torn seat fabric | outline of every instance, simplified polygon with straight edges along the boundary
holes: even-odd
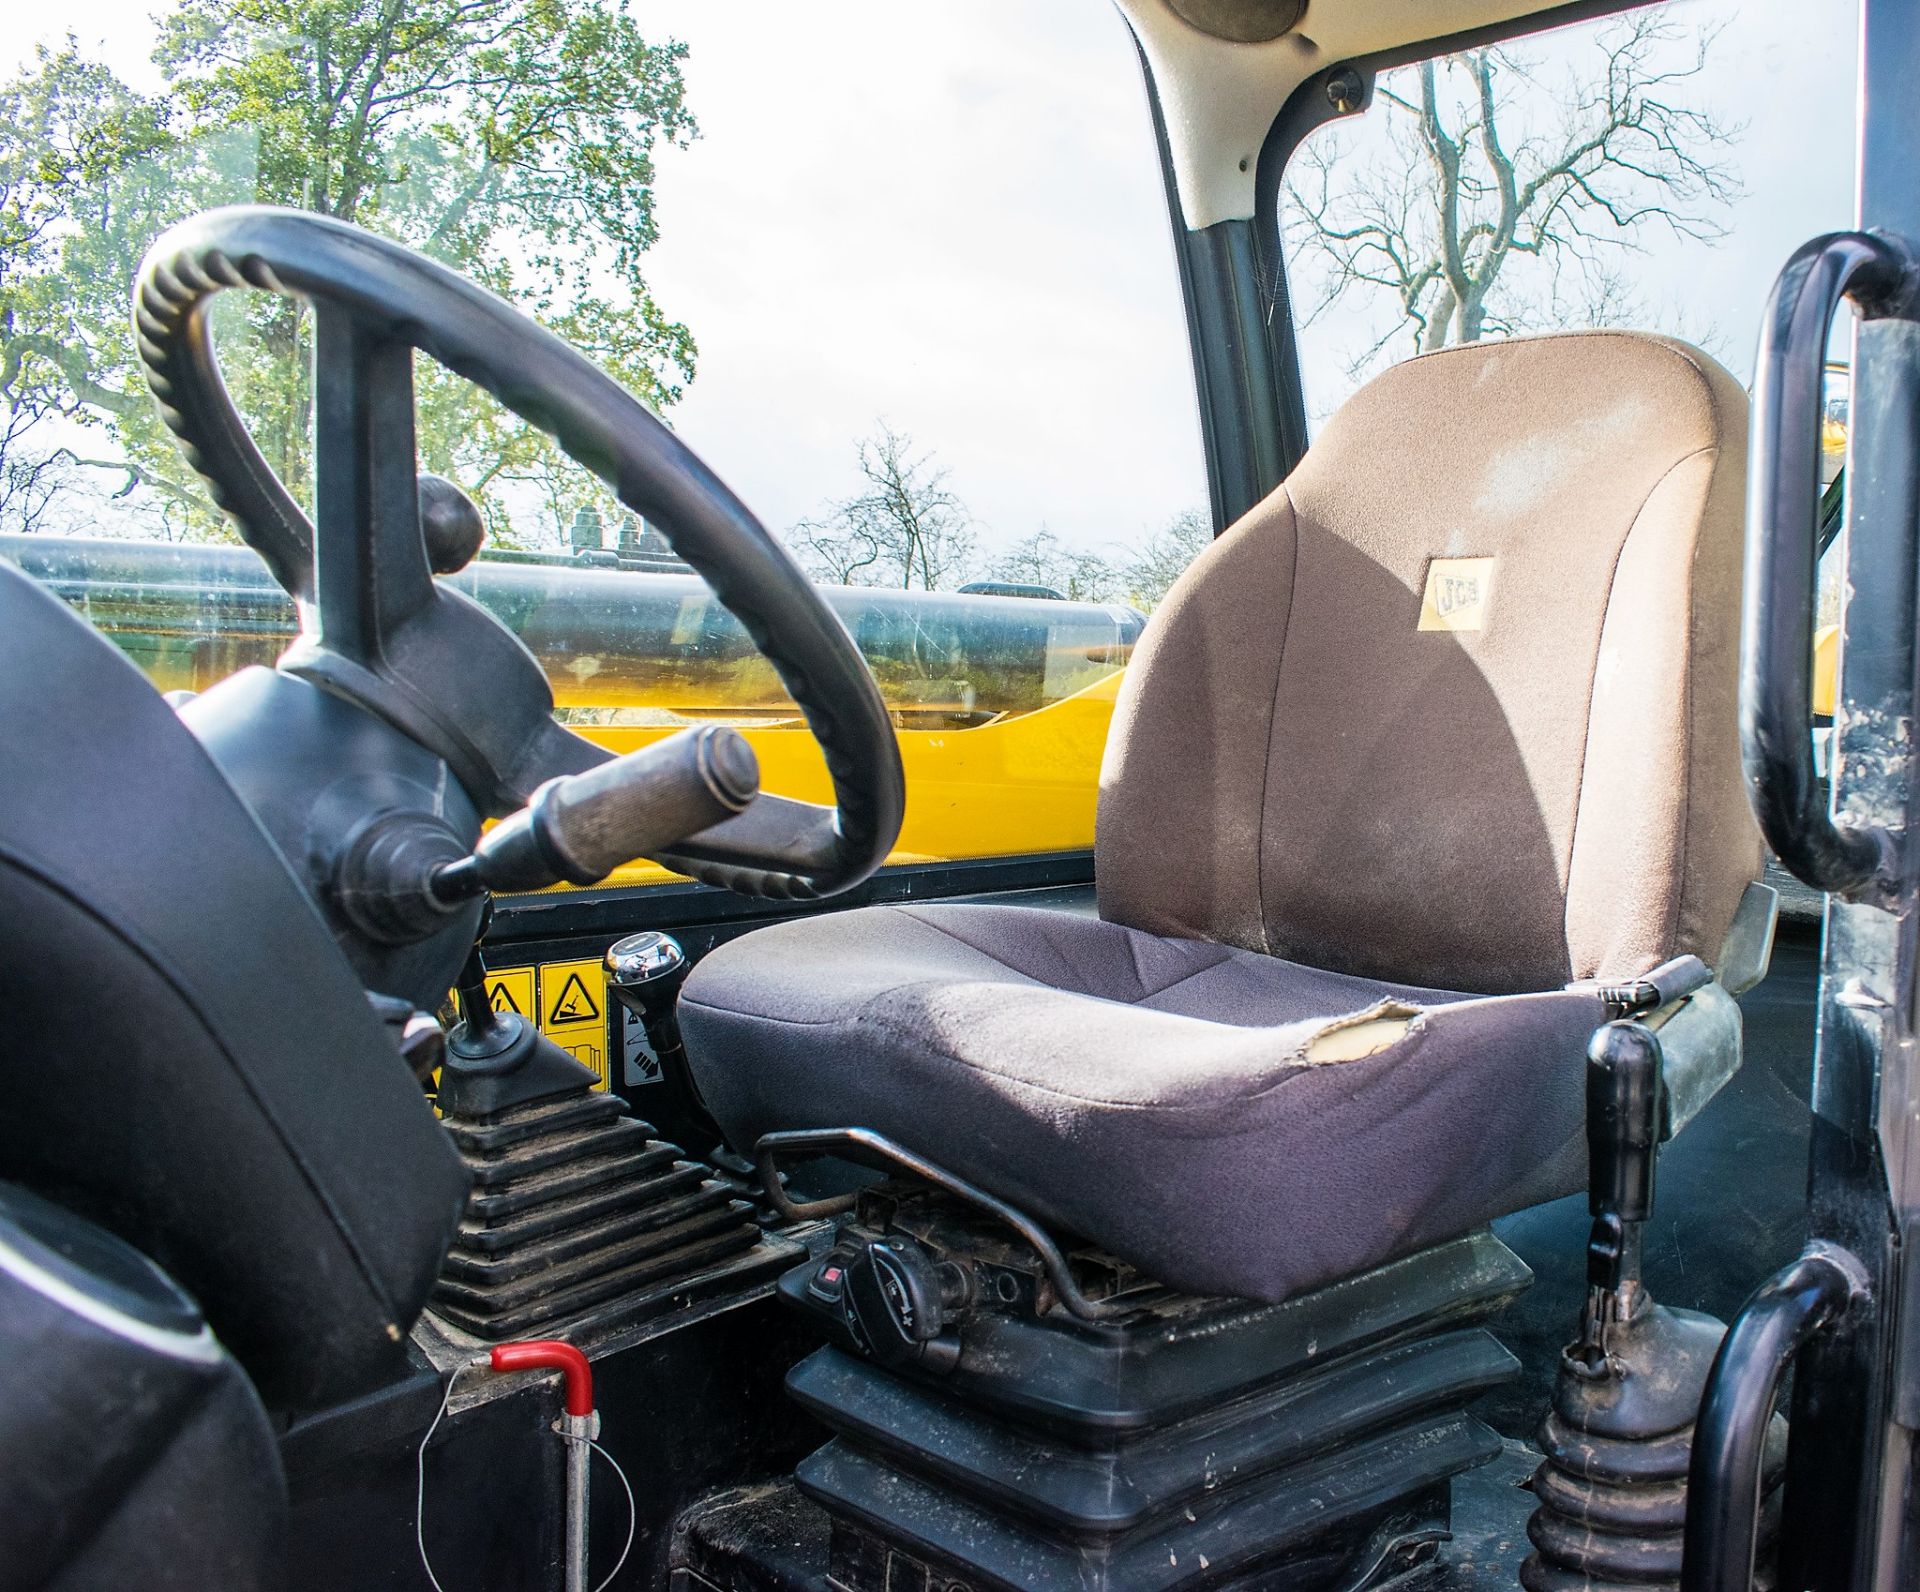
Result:
[[[1087,916],[1021,907],[929,905],[862,909],[775,926],[716,950],[694,969],[679,1006],[690,1053],[737,1063],[700,1068],[702,1095],[734,1144],[745,1150],[769,1130],[860,1124],[903,1142],[1037,1216],[1062,1235],[1084,1237],[1176,1289],[1276,1300],[1465,1231],[1497,1215],[1577,1189],[1584,1174],[1582,1052],[1606,1012],[1592,988],[1488,997],[1400,985],[1326,971],[1212,942],[1164,937]]]

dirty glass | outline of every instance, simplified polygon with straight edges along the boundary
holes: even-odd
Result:
[[[794,552],[872,665],[895,721],[910,781],[901,860],[1074,850],[1091,844],[1097,773],[1116,687],[1148,612],[1207,534],[1182,319],[1148,110],[1124,23],[1101,6],[1057,16],[1016,4],[850,5],[829,28],[778,5],[416,0],[374,9],[342,0],[79,0],[36,40],[28,29],[0,53],[0,313],[11,375],[0,447],[0,553],[47,581],[167,690],[204,691],[239,668],[271,664],[295,632],[294,608],[219,515],[153,415],[127,335],[127,291],[145,245],[170,222],[215,204],[265,202],[319,210],[390,235],[481,281],[585,350],[687,438]],[[560,720],[618,752],[695,721],[740,725],[760,751],[767,789],[827,800],[824,765],[769,665],[673,551],[669,526],[645,525],[536,432],[424,358],[417,361],[421,463],[471,494],[489,530],[480,558],[449,579],[519,635],[549,675]],[[303,305],[226,294],[214,331],[228,384],[269,461],[301,502],[309,500],[310,316]]]
[[[1676,1],[1381,73],[1367,110],[1320,127],[1293,157],[1279,204],[1311,425],[1316,428],[1363,382],[1396,361],[1461,342],[1593,327],[1628,327],[1670,335],[1700,347],[1749,383],[1762,310],[1776,271],[1804,240],[1851,224],[1857,11],[1845,3],[1819,14],[1775,0],[1736,4]],[[1830,392],[1830,443],[1844,424],[1844,363]]]

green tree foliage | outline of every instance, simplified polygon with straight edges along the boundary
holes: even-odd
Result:
[[[647,42],[619,0],[182,0],[163,20],[155,56],[169,90],[144,96],[69,45],[39,56],[0,91],[0,397],[15,424],[6,434],[15,451],[32,445],[36,423],[59,414],[100,432],[99,464],[150,491],[175,523],[209,529],[214,518],[154,417],[133,359],[127,308],[133,274],[148,243],[166,224],[214,203],[260,202],[295,206],[366,226],[433,255],[531,311],[657,408],[672,404],[693,372],[694,339],[651,298],[641,265],[658,232],[652,197],[655,150],[693,137],[681,70],[684,45]],[[542,503],[549,528],[562,504],[593,492],[544,437],[425,360],[419,361],[421,465],[456,479],[481,501],[498,538],[515,541],[504,512],[515,483]],[[309,317],[298,303],[255,294],[221,305],[215,324],[228,380],[268,459],[299,496],[308,480]]]

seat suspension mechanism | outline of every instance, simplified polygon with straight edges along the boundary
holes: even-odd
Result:
[[[767,1511],[824,1510],[828,1583],[855,1592],[925,1587],[1078,1586],[1090,1592],[1196,1592],[1270,1574],[1299,1589],[1372,1587],[1430,1560],[1448,1534],[1450,1478],[1499,1454],[1501,1441],[1465,1407],[1514,1373],[1517,1364],[1481,1324],[1531,1282],[1525,1266],[1484,1230],[1279,1304],[1179,1294],[866,1129],[771,1134],[756,1146],[770,1199],[790,1214],[841,1218],[822,1249],[780,1279],[779,1296],[823,1328],[829,1343],[789,1373],[788,1392],[833,1433]],[[780,1158],[828,1150],[900,1174],[835,1201],[798,1202],[775,1178]],[[689,1585],[742,1585],[739,1521],[726,1511],[682,1522]]]

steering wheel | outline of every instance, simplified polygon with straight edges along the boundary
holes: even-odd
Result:
[[[412,353],[419,349],[543,431],[668,539],[772,663],[824,753],[837,805],[829,807],[768,795],[655,855],[667,867],[748,895],[807,900],[842,892],[867,878],[892,849],[904,810],[904,779],[897,742],[876,682],[848,633],[788,553],[701,460],[633,396],[581,354],[487,291],[415,252],[347,224],[305,212],[250,206],[211,210],[164,232],[143,260],[134,295],[135,334],[148,381],[189,462],[298,607],[302,633],[278,665],[362,706],[444,759],[480,809],[495,818],[522,808],[547,781],[595,767],[611,755],[553,721],[551,688],[528,648],[476,603],[432,578],[459,568],[479,546],[477,515],[456,489],[416,473]],[[262,456],[225,389],[209,330],[209,305],[220,291],[245,287],[306,301],[314,315],[314,521],[310,522]]]

